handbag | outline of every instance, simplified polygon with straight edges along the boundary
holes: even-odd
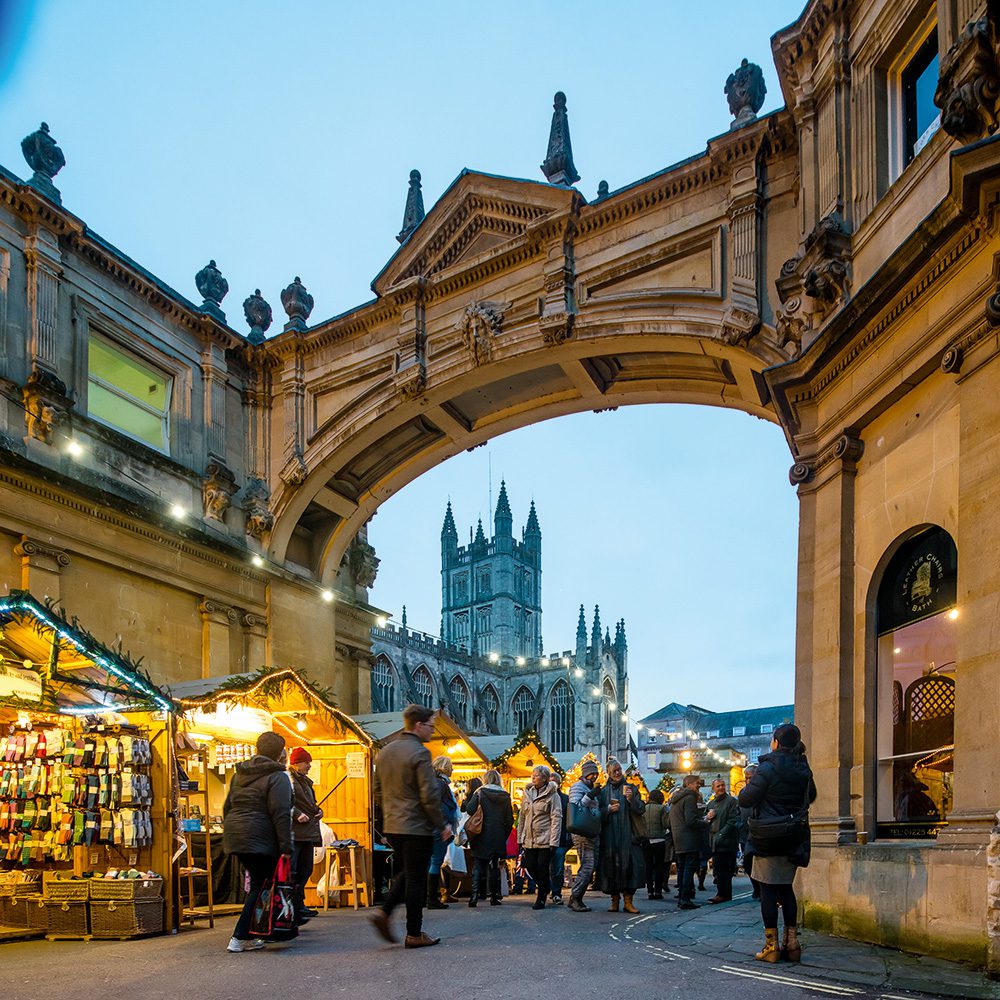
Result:
[[[600,813],[582,805],[571,801],[568,807],[566,828],[569,833],[589,838],[593,838],[600,833],[602,823]]]
[[[762,857],[786,856],[791,854],[809,837],[808,815],[810,782],[806,781],[802,805],[796,812],[780,818],[764,820],[759,819],[759,806],[754,807],[753,813],[748,819],[748,826],[754,855]]]
[[[477,836],[482,832],[484,823],[484,813],[480,800],[474,812],[470,815],[463,828],[467,838],[471,838]]]
[[[265,881],[253,910],[251,920],[250,935],[276,941],[290,940],[298,936],[298,928],[295,921],[295,887],[292,881],[290,860],[283,855],[279,859],[273,876]]]

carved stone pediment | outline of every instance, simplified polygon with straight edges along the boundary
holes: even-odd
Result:
[[[373,286],[378,296],[415,277],[430,278],[464,262],[472,262],[489,252],[525,241],[536,226],[548,216],[567,209],[578,195],[571,189],[480,174],[465,170],[426,215],[419,226],[376,278]]]
[[[810,343],[810,335],[819,328],[828,316],[849,297],[851,276],[851,238],[840,219],[829,215],[804,239],[800,254],[785,261],[775,284],[782,305],[777,314],[775,324],[778,346],[793,356]]]
[[[992,6],[986,15],[967,24],[942,61],[934,101],[941,110],[941,127],[949,134],[964,142],[969,142],[996,131],[998,124],[998,101],[1000,97],[1000,33]]]
[[[51,372],[37,366],[32,371],[22,390],[23,403],[28,436],[47,444],[53,443],[56,432],[63,423],[74,404],[69,397],[67,388],[64,382]]]

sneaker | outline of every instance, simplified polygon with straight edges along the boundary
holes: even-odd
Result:
[[[232,937],[229,942],[226,951],[234,953],[259,950],[265,946],[265,942],[259,939],[245,940],[245,941]]]
[[[550,902],[554,905],[563,905],[563,901],[561,895],[553,894],[550,897]]]

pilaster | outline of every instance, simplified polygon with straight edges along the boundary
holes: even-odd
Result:
[[[227,367],[224,352],[217,344],[211,343],[206,347],[201,358],[201,367],[204,395],[204,416],[207,457],[225,462],[226,457],[225,444],[225,424]]]
[[[41,601],[49,599],[57,603],[61,598],[61,577],[63,570],[69,566],[71,561],[66,550],[23,534],[20,541],[14,547],[14,553],[21,558],[21,589],[31,592],[34,597]]]
[[[56,373],[58,365],[57,349],[58,289],[62,269],[61,258],[57,237],[52,232],[36,226],[26,240],[24,253],[27,273],[27,294],[31,359],[33,366],[41,368],[52,374]]]
[[[231,673],[230,644],[230,628],[238,623],[239,616],[236,608],[206,597],[199,606],[202,620],[202,677],[224,676]]]

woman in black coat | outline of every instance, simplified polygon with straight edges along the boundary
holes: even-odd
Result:
[[[483,811],[483,823],[481,833],[468,838],[474,861],[471,894],[468,906],[473,907],[488,893],[491,905],[501,905],[499,860],[506,857],[507,840],[513,825],[513,812],[510,796],[501,786],[499,773],[495,770],[490,770],[485,773],[482,786],[469,795],[463,804],[463,811],[472,816],[480,806]]]
[[[748,847],[754,857],[753,868],[754,879],[760,884],[762,917],[765,929],[765,946],[756,956],[756,960],[773,963],[784,957],[792,961],[800,961],[801,949],[797,936],[797,902],[792,885],[797,868],[809,865],[810,839],[807,817],[809,804],[816,799],[816,790],[799,729],[794,724],[784,724],[774,731],[770,753],[760,757],[756,771],[739,794],[739,806],[750,809],[751,830]],[[794,816],[800,819],[798,833],[778,851],[768,847],[760,837],[754,842],[753,824],[789,822]],[[777,941],[778,908],[780,904],[784,922],[784,938],[780,950]]]

